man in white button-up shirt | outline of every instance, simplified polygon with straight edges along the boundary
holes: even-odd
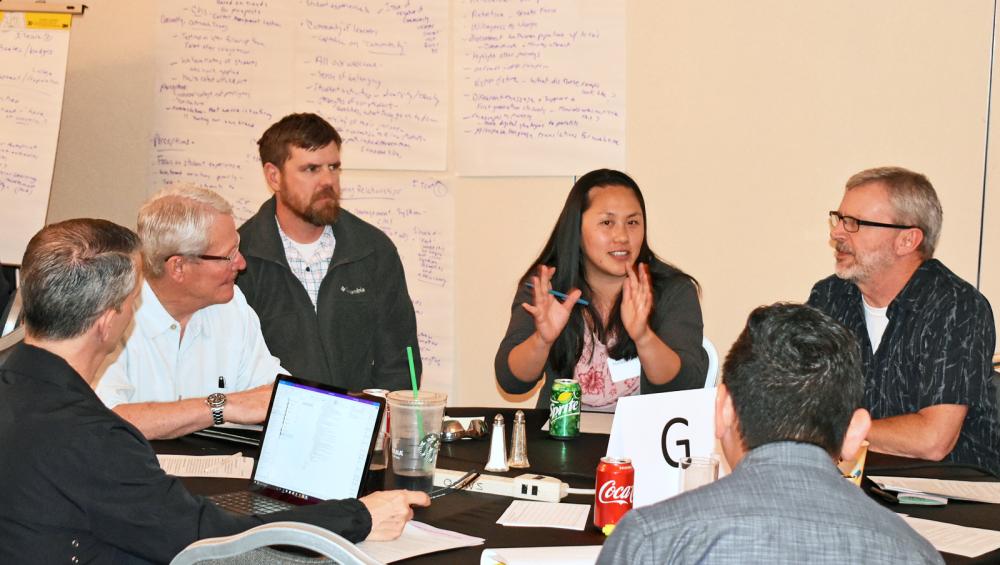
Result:
[[[151,439],[176,437],[223,422],[246,424],[263,422],[275,374],[287,373],[269,351],[262,337],[259,319],[233,281],[246,264],[239,250],[239,239],[230,205],[214,192],[194,187],[175,187],[159,192],[139,212],[138,231],[143,243],[143,258],[146,277],[134,325],[95,388],[102,401]]]

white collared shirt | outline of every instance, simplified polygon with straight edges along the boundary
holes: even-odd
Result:
[[[277,374],[287,374],[276,357],[271,355],[263,338],[258,317],[248,304],[239,288],[235,286],[233,299],[228,303],[209,306],[194,313],[189,321],[181,339],[181,326],[164,308],[148,284],[144,281],[141,293],[141,304],[136,313],[133,326],[126,334],[123,344],[111,355],[96,387],[97,396],[110,408],[123,403],[176,401],[180,399],[205,397],[215,392],[233,393],[272,382]]]

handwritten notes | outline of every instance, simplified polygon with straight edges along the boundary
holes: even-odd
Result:
[[[444,0],[375,3],[312,1],[299,4],[264,0],[235,0],[228,2],[191,0],[161,3],[157,31],[156,117],[152,142],[154,181],[158,187],[173,182],[189,182],[212,188],[253,211],[266,196],[255,143],[268,126],[295,111],[319,113],[335,126],[344,140],[344,160],[347,167],[373,169],[441,170],[445,168],[447,114],[447,28],[448,6]]]
[[[403,262],[409,291],[416,313],[420,351],[423,364],[422,387],[437,391],[451,391],[452,382],[454,339],[453,330],[454,278],[453,267],[454,245],[454,198],[448,186],[442,179],[429,175],[400,178],[348,172],[344,174],[341,205],[386,233],[397,247]]]
[[[297,15],[298,27],[295,62],[296,106],[320,109],[348,142],[350,166],[367,169],[444,170],[446,166],[446,132],[448,112],[447,66],[448,44],[448,4],[446,0],[393,2],[306,2]]]
[[[44,225],[53,171],[62,104],[69,39],[69,30],[25,29],[22,14],[10,13],[0,23],[0,223],[3,227],[3,236],[0,240],[0,263],[20,264],[26,244],[31,236]]]
[[[624,166],[625,101],[625,4],[600,0],[489,1],[462,0],[456,19],[456,113],[455,134],[458,172],[465,175],[572,175],[601,166],[620,167]]]

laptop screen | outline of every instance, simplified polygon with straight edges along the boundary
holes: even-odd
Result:
[[[370,458],[370,454],[379,425],[383,401],[372,399],[355,397],[323,385],[279,375],[275,387],[261,445],[261,450],[254,473],[254,480],[258,485],[303,498],[323,500],[353,498],[359,495]]]

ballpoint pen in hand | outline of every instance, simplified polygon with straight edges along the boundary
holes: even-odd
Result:
[[[562,292],[553,289],[549,289],[548,293],[561,299],[565,301],[568,297],[568,295]],[[575,303],[585,306],[589,305],[588,301],[582,298],[578,298]],[[534,288],[534,284],[529,282],[525,284],[527,288]]]

